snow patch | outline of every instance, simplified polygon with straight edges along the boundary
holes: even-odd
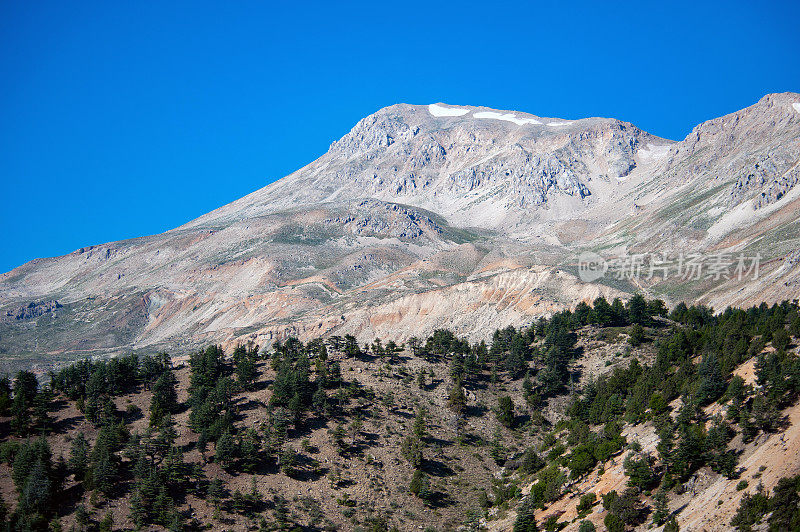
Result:
[[[551,122],[547,123],[547,126],[552,127],[558,127],[567,126],[571,124],[573,122],[568,122],[564,121],[566,122]]]
[[[435,117],[462,116],[469,113],[469,109],[451,108],[446,107],[436,104],[430,104],[428,107],[429,113]]]
[[[473,118],[484,119],[492,119],[512,122],[518,125],[533,124],[541,124],[541,122],[532,118],[517,118],[514,113],[507,113],[503,114],[491,111],[486,111],[473,113]]]
[[[800,103],[796,102],[792,104],[792,106],[796,112],[800,113]]]

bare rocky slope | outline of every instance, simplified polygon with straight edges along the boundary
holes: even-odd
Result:
[[[596,118],[569,121],[480,107],[395,104],[363,119],[319,159],[271,185],[164,234],[84,248],[62,257],[35,260],[0,276],[0,353],[6,365],[56,361],[77,355],[160,349],[181,353],[213,341],[228,345],[251,339],[262,346],[291,334],[306,338],[329,334],[354,334],[358,339],[420,337],[445,324],[457,333],[480,339],[499,326],[527,323],[533,318],[603,294],[610,297],[642,291],[674,301],[701,301],[716,307],[797,298],[800,285],[798,214],[800,206],[800,94],[769,94],[749,108],[700,124],[680,143],[658,138],[620,120]],[[726,274],[683,279],[675,276],[605,276],[585,283],[578,274],[576,256],[589,250],[611,260],[638,254],[760,256],[759,278],[736,276],[733,263]]]

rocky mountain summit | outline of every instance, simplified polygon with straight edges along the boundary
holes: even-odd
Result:
[[[197,220],[194,224],[279,211],[294,205],[323,204],[367,196],[387,201],[423,207],[445,216],[455,225],[475,225],[506,229],[509,220],[520,221],[536,213],[547,219],[556,214],[545,211],[561,211],[560,200],[576,209],[596,201],[593,195],[627,177],[637,165],[636,152],[649,144],[658,149],[671,143],[648,134],[629,124],[609,119],[557,120],[469,107],[419,106],[400,104],[383,109],[362,120],[319,159],[277,183]],[[591,186],[593,180],[602,184]]]
[[[60,301],[60,312],[0,323],[0,351],[7,365],[35,350],[61,357],[161,348],[177,353],[211,342],[233,344],[251,339],[263,346],[291,334],[306,338],[329,334],[353,334],[362,341],[378,336],[403,340],[447,324],[458,333],[476,338],[507,324],[519,324],[601,294],[611,297],[642,291],[671,301],[701,301],[716,306],[797,298],[800,276],[797,260],[800,201],[800,94],[769,94],[751,107],[698,125],[682,142],[657,138],[624,121],[602,118],[564,120],[511,111],[441,104],[389,106],[363,119],[315,161],[280,180],[167,233],[84,248],[63,257],[37,259],[0,276],[0,312],[4,314],[38,301]],[[695,279],[614,275],[586,281],[579,274],[577,256],[590,251],[610,260],[657,253],[674,256],[693,254],[760,257],[759,276],[722,275]]]

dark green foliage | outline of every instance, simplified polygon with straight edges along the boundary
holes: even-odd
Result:
[[[415,437],[421,440],[425,438],[427,434],[427,411],[423,406],[417,409],[412,428]]]
[[[190,426],[195,432],[205,434],[206,441],[215,441],[226,431],[231,429],[233,417],[232,406],[232,399],[234,383],[229,377],[221,377],[213,387],[201,385],[190,389],[189,403],[191,407],[189,419]]]
[[[604,519],[604,524],[606,528],[607,532],[625,532],[625,527],[624,523],[620,517],[612,513],[608,513]]]
[[[590,316],[590,321],[601,326],[610,326],[615,324],[618,320],[618,316],[615,316],[610,304],[608,302],[602,295],[593,302],[591,315]]]
[[[241,388],[245,390],[251,390],[257,377],[258,345],[250,344],[247,346],[238,345],[233,354],[233,360],[237,381]],[[321,349],[326,348],[320,342]]]
[[[514,405],[510,396],[501,396],[498,400],[498,407],[496,413],[497,418],[500,423],[510,429],[514,424],[515,415],[514,414]]]
[[[770,501],[770,506],[772,509],[772,514],[768,520],[770,530],[780,531],[783,530],[800,530],[800,497],[798,493],[800,490],[800,476],[792,478],[781,478],[773,490],[773,495]],[[773,342],[775,337],[773,334]]]
[[[11,520],[19,530],[36,529],[42,528],[52,514],[55,507],[55,497],[57,490],[58,478],[52,464],[50,447],[44,437],[21,444],[18,448],[13,461],[12,476],[18,495],[18,504]]]
[[[536,508],[531,497],[529,497],[524,500],[519,509],[513,527],[513,532],[538,532],[538,529],[535,518],[535,512]]]
[[[11,410],[12,416],[11,427],[13,432],[18,435],[23,436],[28,434],[32,428],[33,422],[31,413],[31,409],[37,396],[38,387],[38,383],[34,374],[28,371],[20,371],[14,379],[13,388],[13,400],[11,404]]]
[[[467,341],[456,337],[451,331],[444,329],[437,329],[427,340],[424,347],[423,352],[434,357],[443,357],[450,354],[459,354],[463,355],[469,352],[470,347]]]
[[[13,393],[15,396],[22,395],[29,404],[32,404],[36,396],[38,389],[38,382],[34,374],[28,371],[20,371],[14,379],[13,389]]]
[[[628,481],[628,485],[643,491],[648,489],[654,485],[657,481],[658,477],[654,469],[654,461],[651,456],[645,454],[637,456],[630,453],[625,459],[623,463],[626,475],[629,477]]]
[[[742,499],[736,514],[731,521],[731,525],[742,531],[748,532],[753,530],[755,525],[759,524],[767,514],[771,514],[768,520],[769,530],[773,531],[796,530],[800,529],[800,476],[779,479],[771,497],[765,492],[760,484],[758,490],[752,494],[746,494]]]
[[[634,488],[628,488],[620,495],[615,491],[611,491],[604,495],[602,499],[604,508],[608,510],[610,516],[615,516],[609,520],[607,515],[605,523],[607,527],[611,530],[623,523],[634,526],[643,522],[647,515],[648,511],[639,499],[639,492]]]
[[[7,415],[12,402],[12,394],[11,381],[7,375],[0,375],[0,416],[5,416]]]
[[[571,320],[569,310],[561,313],[554,315],[547,327],[547,332],[544,343],[544,354],[543,361],[545,367],[538,373],[537,378],[541,386],[541,394],[546,397],[559,393],[563,388],[569,377],[568,365],[575,355],[574,347],[578,337],[570,330]]]
[[[402,347],[376,339],[362,350],[353,337],[318,339],[304,344],[294,337],[274,345],[267,360],[275,372],[272,389],[241,400],[240,393],[257,387],[258,347],[237,347],[228,361],[216,345],[190,356],[189,423],[205,462],[210,441],[215,461],[230,473],[287,474],[298,480],[325,474],[317,449],[305,443],[298,454],[296,442],[325,426],[348,463],[361,460],[377,471],[393,464],[371,454],[369,447],[382,444],[382,428],[386,426],[386,442],[401,440],[399,452],[414,469],[407,489],[430,506],[461,504],[460,490],[473,488],[444,477],[462,472],[450,451],[492,458],[507,471],[473,487],[481,509],[495,504],[502,512],[519,502],[515,529],[536,529],[533,512],[562,496],[568,480],[588,474],[626,448],[620,424],[652,422],[659,435],[657,460],[632,444],[624,463],[630,489],[603,496],[608,529],[619,530],[644,524],[649,510],[641,504],[652,495],[653,524],[672,530],[667,494],[703,467],[735,479],[738,453],[728,448],[739,430],[747,443],[760,433],[783,429],[782,411],[800,397],[800,363],[791,345],[798,314],[795,305],[785,304],[716,313],[705,306],[678,306],[666,321],[664,303],[636,296],[627,302],[603,300],[537,320],[528,327],[497,329],[490,341],[473,344],[444,329],[407,345],[413,354],[437,362],[416,373],[401,355]],[[0,458],[11,464],[19,511],[5,518],[12,530],[45,529],[53,519],[63,480],[73,473],[79,485],[70,484],[70,497],[91,497],[91,515],[84,509],[76,527],[98,530],[115,526],[106,516],[108,499],[129,498],[134,526],[197,529],[198,522],[183,523],[180,511],[193,496],[206,497],[217,509],[215,527],[226,524],[222,512],[242,514],[266,531],[298,526],[304,498],[296,499],[297,509],[280,496],[265,504],[257,490],[227,492],[222,482],[206,479],[201,462],[186,463],[184,455],[192,445],[178,445],[172,415],[180,412],[169,357],[158,356],[95,362],[81,361],[52,375],[50,384],[39,388],[28,374],[0,381],[0,408],[12,417],[5,425],[22,434],[43,434],[52,428],[51,409],[65,398],[74,400],[98,433],[93,446],[79,433],[69,446],[68,461],[54,460],[34,441],[1,443]],[[770,495],[756,493],[744,500],[735,520],[740,529],[769,526],[770,530],[791,530],[799,527],[797,479],[784,479]],[[627,329],[635,346],[647,339],[647,349],[623,349],[612,369],[578,389],[578,339],[608,341]],[[129,436],[124,424],[138,418],[116,411],[119,395],[141,389],[152,390],[151,427]],[[342,380],[342,367],[327,356],[363,358],[357,364],[381,364],[377,380],[393,387],[393,394]],[[385,530],[403,516],[395,511],[369,513],[368,505],[344,497],[342,504],[349,525]],[[541,414],[552,397],[570,392],[567,417],[551,427]],[[495,410],[500,426],[489,442],[477,416],[486,415],[486,398],[498,398]],[[749,357],[756,357],[756,386],[748,386],[731,372]],[[452,416],[426,415],[421,405],[437,404],[444,393]],[[580,498],[574,527],[591,511],[597,500],[590,494]],[[710,419],[703,407],[715,401],[730,402],[725,416]],[[261,397],[270,397],[265,423],[253,427],[250,408],[265,409]],[[349,485],[348,473],[328,472],[332,489]],[[475,527],[481,514],[478,509],[451,522]],[[568,526],[552,515],[538,527],[552,531]],[[411,401],[395,387],[413,385],[415,377],[421,382]],[[318,520],[306,526],[313,531],[342,525]],[[467,411],[476,416],[469,433],[461,433]],[[452,429],[454,418],[459,445],[447,448]],[[540,435],[544,441],[540,456],[529,444]],[[412,404],[417,406],[417,417],[401,421]],[[475,393],[475,403],[468,411],[465,397]],[[529,497],[522,497],[521,486],[532,483]],[[588,521],[580,523],[580,531],[594,529]],[[669,404],[680,404],[675,420]],[[515,419],[515,402],[524,406]],[[442,383],[449,370],[452,383]]]
[[[800,338],[800,314],[796,313],[790,324],[789,329],[789,334],[796,338]]]
[[[226,431],[218,438],[216,445],[215,460],[220,463],[224,467],[230,467],[236,458],[237,458],[239,450],[235,438],[230,432]]]
[[[529,497],[531,504],[538,508],[543,508],[545,503],[553,501],[561,497],[562,489],[567,480],[566,476],[562,473],[557,464],[551,464],[550,466],[542,470],[538,474],[538,480],[531,488]]]
[[[644,330],[641,324],[637,323],[631,327],[630,337],[628,341],[632,346],[636,347],[640,346],[643,342],[645,337]]]
[[[240,460],[241,458],[242,469],[247,472],[254,472],[262,460],[262,442],[258,432],[255,429],[251,428],[245,431],[238,444]]]
[[[11,408],[12,415],[11,426],[12,431],[19,436],[23,436],[29,433],[32,421],[30,411],[30,404],[24,394],[16,394],[14,397]]]
[[[786,350],[790,344],[791,340],[789,335],[785,328],[781,327],[776,331],[772,333],[772,344],[776,349],[781,350]]]
[[[763,488],[759,485],[759,490],[753,494],[745,494],[742,498],[738,509],[731,521],[731,525],[742,531],[747,532],[752,531],[752,526],[759,522],[770,510],[770,499],[768,495],[763,492]]]
[[[203,351],[198,352],[191,355],[189,362],[191,368],[190,391],[194,391],[201,388],[213,388],[226,370],[224,363],[224,354],[221,347],[212,345]]]
[[[653,497],[654,502],[653,507],[654,511],[653,516],[653,522],[657,525],[663,524],[669,515],[669,511],[667,494],[666,489],[660,488]]]
[[[706,405],[716,400],[723,394],[726,389],[727,385],[722,375],[717,358],[712,355],[705,355],[698,367],[699,386],[696,394],[699,405]]]
[[[410,435],[404,439],[401,445],[401,454],[409,463],[413,468],[421,468],[423,461],[423,453],[424,445],[420,439],[414,435]]]
[[[89,458],[90,444],[81,431],[71,442],[69,460],[68,464],[71,471],[75,476],[75,480],[83,480],[89,466]]]
[[[649,324],[651,317],[649,313],[655,307],[649,307],[647,302],[641,294],[636,294],[629,299],[626,308],[626,316],[628,321],[633,324],[641,326]]]
[[[160,375],[152,386],[152,396],[150,408],[150,426],[157,426],[161,424],[163,419],[169,415],[177,412],[178,408],[178,400],[176,388],[177,384],[177,380],[171,370],[167,369]]]
[[[576,509],[580,517],[589,514],[593,506],[597,503],[597,496],[593,493],[590,493],[582,495],[576,508]]]
[[[336,363],[328,367],[326,361],[318,360],[318,366],[317,382],[311,382],[311,367],[308,352],[301,342],[291,338],[286,343],[276,349],[272,362],[276,372],[270,404],[274,407],[280,407],[288,409],[291,413],[295,427],[299,429],[303,424],[306,414],[316,405],[326,404],[328,400],[316,392],[326,387],[341,386],[341,376],[340,369]],[[314,408],[318,414],[326,415],[326,408]]]
[[[462,418],[466,413],[466,396],[461,381],[455,381],[448,395],[447,407],[457,416]]]
[[[430,481],[427,475],[422,471],[418,469],[415,469],[409,487],[409,492],[420,498],[424,501],[429,501],[432,496],[430,485]]]
[[[539,456],[532,447],[524,452],[520,460],[519,471],[526,474],[531,474],[537,472],[547,464]]]
[[[92,487],[107,495],[111,494],[119,480],[120,466],[120,461],[117,453],[128,439],[127,429],[122,424],[114,425],[109,424],[101,428],[94,445],[90,458],[91,464],[89,472]]]
[[[98,397],[102,395],[117,396],[130,391],[140,383],[149,383],[153,377],[148,371],[156,371],[159,375],[169,363],[169,357],[165,353],[154,357],[146,357],[140,361],[136,355],[131,355],[114,358],[110,360],[93,362],[89,360],[80,361],[61,370],[51,376],[51,385],[53,390],[63,393],[69,398],[73,400],[90,397]]]

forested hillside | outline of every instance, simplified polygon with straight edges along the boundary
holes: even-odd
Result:
[[[174,530],[457,530],[625,530],[657,526],[672,531],[694,520],[691,501],[720,489],[718,529],[750,530],[760,522],[774,531],[800,528],[800,460],[788,452],[763,461],[752,453],[774,435],[788,435],[800,386],[800,318],[796,302],[714,312],[709,307],[680,305],[669,311],[662,301],[635,296],[628,301],[598,299],[518,329],[509,326],[474,344],[442,328],[427,338],[359,344],[353,336],[320,338],[304,344],[293,337],[263,350],[250,343],[227,353],[214,344],[187,357],[171,359],[167,354],[81,361],[52,373],[42,384],[28,370],[0,380],[0,523],[8,530],[126,530],[156,527]]]

